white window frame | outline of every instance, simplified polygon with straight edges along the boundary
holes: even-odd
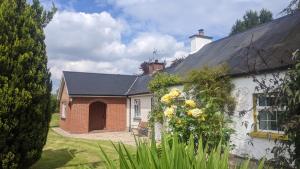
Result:
[[[260,116],[260,112],[263,111],[274,111],[275,114],[276,112],[276,120],[270,120],[268,117],[268,113],[267,115],[267,119],[265,120],[260,120],[260,118],[257,118],[257,127],[258,131],[267,132],[283,134],[284,132],[280,130],[276,129],[278,130],[264,129],[260,129],[260,121],[266,121],[267,123],[267,128],[268,126],[268,122],[276,122],[277,128],[279,127],[278,124],[278,113],[275,111],[283,111],[283,109],[277,106],[273,105],[264,105],[262,106],[258,103],[260,103],[260,98],[263,97],[273,97],[274,99],[274,96],[270,95],[257,94],[256,97],[256,110],[258,117]],[[264,100],[267,102],[267,99]],[[265,104],[267,104],[266,102]]]
[[[67,103],[66,102],[62,102],[61,111],[61,117],[62,119],[66,119],[67,109]]]
[[[141,99],[134,99],[134,118],[140,118],[141,116]]]

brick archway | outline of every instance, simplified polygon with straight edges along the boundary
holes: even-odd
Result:
[[[94,102],[89,105],[89,131],[98,130],[104,130],[106,127],[106,113],[107,105],[105,103],[97,101],[98,102]]]

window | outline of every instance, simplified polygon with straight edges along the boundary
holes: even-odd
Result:
[[[62,103],[61,112],[61,118],[65,119],[66,117],[66,110],[67,106],[66,103]]]
[[[279,107],[275,105],[275,97],[271,96],[265,96],[259,95],[257,98],[257,102],[258,122],[258,128],[259,130],[268,131],[282,131],[282,128],[280,127],[282,123],[281,122],[283,118],[283,112]]]
[[[141,106],[140,99],[134,99],[134,117],[140,117],[141,115]]]

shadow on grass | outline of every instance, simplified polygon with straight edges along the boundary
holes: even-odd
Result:
[[[68,162],[74,158],[74,154],[76,153],[76,150],[72,149],[71,150],[69,149],[64,148],[64,149],[53,150],[53,149],[44,150],[42,156],[42,157],[36,164],[32,166],[32,168],[37,169],[49,169],[58,168],[63,166]]]

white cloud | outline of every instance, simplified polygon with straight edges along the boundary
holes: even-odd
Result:
[[[246,11],[251,9],[254,10],[259,10],[263,8],[266,8],[272,11],[275,17],[278,17],[278,13],[288,4],[288,1],[280,0],[208,0],[162,0],[114,0],[112,3],[122,10],[124,16],[135,18],[139,22],[153,23],[150,25],[155,25],[155,30],[162,33],[166,33],[184,38],[186,38],[200,28],[204,28],[208,34],[217,37],[225,37],[229,32],[236,19],[241,18]]]
[[[157,57],[168,60],[168,61],[179,53],[184,54],[187,49],[182,42],[178,42],[175,38],[169,35],[155,32],[148,32],[138,33],[127,43],[122,42],[122,36],[125,30],[130,29],[129,25],[125,21],[114,18],[107,12],[95,13],[90,14],[86,13],[70,11],[63,11],[56,13],[53,19],[45,29],[47,49],[49,60],[49,65],[54,83],[54,88],[57,88],[59,79],[63,70],[89,72],[112,73],[122,73],[129,74],[136,73],[140,70],[138,68],[140,63],[153,57],[153,51],[154,49],[158,51]]]

